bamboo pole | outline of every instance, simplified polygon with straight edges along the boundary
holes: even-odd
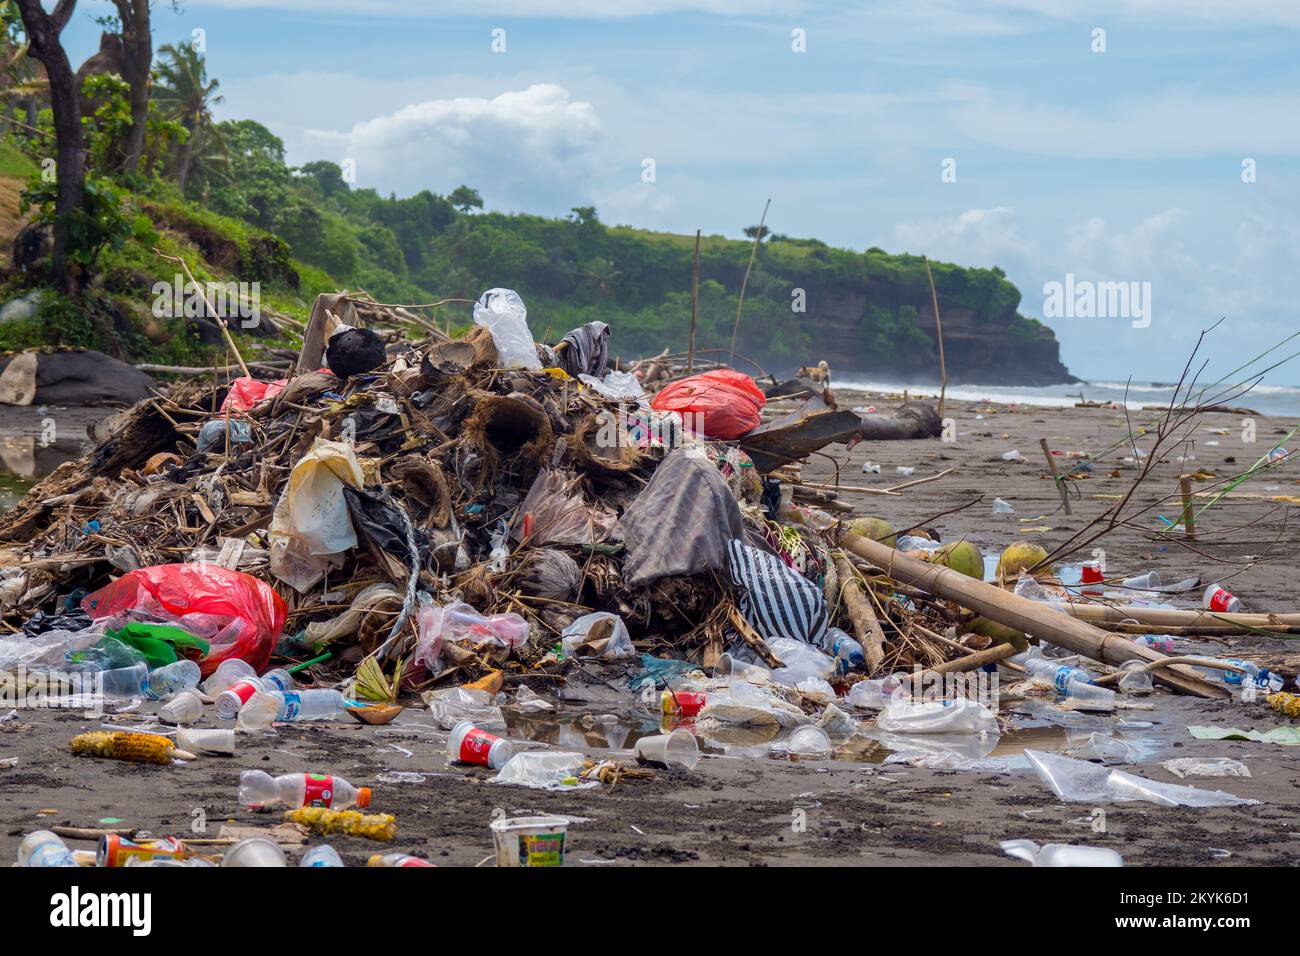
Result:
[[[837,573],[840,579],[841,593],[857,639],[862,643],[866,659],[868,676],[873,675],[883,663],[885,635],[870,603],[862,593],[858,583],[858,574],[844,557],[837,555],[834,562]]]
[[[1068,614],[1080,620],[1116,624],[1131,620],[1140,624],[1173,627],[1201,627],[1216,628],[1232,625],[1245,629],[1257,627],[1300,627],[1300,613],[1225,613],[1196,609],[1166,609],[1121,605],[1114,606],[1086,603],[1066,603],[1062,606]]]
[[[1017,650],[1014,645],[1003,643],[937,664],[908,675],[914,686],[922,685],[933,675],[967,672],[980,669],[988,664],[1000,662],[1016,654]]]
[[[884,570],[890,577],[967,608],[996,622],[1049,641],[1067,650],[1115,665],[1134,659],[1146,662],[1164,659],[1164,655],[1121,636],[1103,631],[1043,603],[1031,601],[947,568],[908,557],[883,544],[852,533],[844,533],[840,538],[841,546]],[[1157,680],[1181,692],[1212,699],[1221,699],[1230,696],[1227,690],[1207,682],[1194,672],[1186,669],[1165,668],[1157,673]],[[794,520],[802,520],[796,512],[788,512]]]
[[[737,313],[733,329],[730,351],[731,355],[730,363],[734,366],[736,344],[746,287],[751,273],[759,244],[763,238],[765,221],[771,201],[769,197],[765,206],[754,240],[749,261],[739,292]]]
[[[691,317],[689,335],[687,370],[688,374],[693,374],[694,366],[695,348],[697,321],[698,296],[700,272],[700,242],[701,230],[697,229],[694,247],[691,298]]]
[[[1055,462],[1045,438],[1040,438],[1040,446],[1045,456],[1052,477],[1062,501],[1066,515],[1072,514],[1068,491],[1058,473]]]
[[[1180,492],[1183,504],[1182,522],[1186,539],[1195,540],[1195,520],[1190,475],[1181,475],[1179,480]]]
[[[944,416],[947,378],[944,351],[943,335],[936,289],[927,257],[923,257],[931,292],[936,324],[937,339],[939,352],[941,381],[941,391],[938,412],[941,420]]]

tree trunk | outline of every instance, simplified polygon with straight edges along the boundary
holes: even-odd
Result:
[[[182,146],[178,159],[177,170],[177,184],[183,198],[184,196],[192,159],[194,142],[198,132],[196,123],[192,128],[187,125],[189,135],[186,141]]]
[[[85,187],[85,161],[82,133],[79,93],[68,57],[60,41],[60,35],[75,7],[75,0],[60,0],[52,13],[46,14],[39,0],[16,0],[30,44],[31,55],[43,64],[46,70],[53,113],[57,146],[56,155],[57,193],[52,265],[55,278],[66,294],[76,295],[80,284],[79,270],[67,262],[71,220],[83,206]]]
[[[143,151],[146,133],[151,81],[150,73],[153,56],[149,4],[149,0],[114,0],[122,25],[125,77],[130,86],[130,99],[132,123],[126,146],[123,170],[129,173],[135,171],[139,164]]]

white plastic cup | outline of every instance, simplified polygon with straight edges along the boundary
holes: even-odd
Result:
[[[554,867],[563,865],[568,820],[560,817],[537,816],[493,820],[490,825],[494,840],[497,867]]]
[[[195,691],[190,689],[180,691],[162,705],[157,712],[160,720],[173,724],[183,724],[192,723],[200,718],[203,712],[203,702],[201,696]]]
[[[236,717],[241,709],[254,694],[266,689],[260,679],[256,677],[245,677],[238,680],[220,693],[216,700],[216,708],[218,719],[232,719]]]
[[[237,658],[230,658],[221,662],[213,673],[202,683],[202,690],[208,697],[215,697],[241,678],[257,676],[255,669],[244,660]]]
[[[484,765],[498,771],[514,754],[514,748],[510,741],[475,727],[471,720],[462,720],[453,727],[448,744],[448,757],[451,762]]]
[[[179,728],[176,735],[176,742],[179,749],[198,754],[202,753],[222,755],[234,755],[236,732],[232,729],[203,729]]]
[[[754,684],[761,684],[769,682],[771,678],[771,671],[764,667],[736,659],[730,653],[724,653],[718,659],[714,667],[714,676],[728,678],[732,680],[739,680]]]
[[[222,867],[287,867],[284,851],[275,843],[262,837],[251,837],[234,844],[225,854],[222,861]]]
[[[657,764],[668,768],[679,767],[688,771],[693,770],[699,760],[699,748],[695,736],[689,731],[683,728],[679,728],[668,734],[648,736],[638,740],[635,745],[635,754],[639,761]]]

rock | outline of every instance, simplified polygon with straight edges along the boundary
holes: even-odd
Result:
[[[38,314],[42,294],[40,290],[33,290],[23,295],[5,302],[0,308],[0,325],[19,321],[36,319]]]

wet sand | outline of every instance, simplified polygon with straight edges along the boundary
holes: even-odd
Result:
[[[11,858],[23,833],[46,825],[94,826],[108,816],[157,835],[215,837],[224,820],[263,826],[279,819],[240,808],[235,787],[240,770],[332,772],[376,789],[373,810],[395,813],[400,833],[389,846],[353,838],[330,838],[350,866],[383,849],[417,853],[441,865],[475,866],[493,853],[488,824],[497,809],[508,815],[556,813],[587,819],[570,825],[569,865],[728,864],[1024,865],[999,853],[1002,839],[1084,843],[1115,848],[1130,866],[1180,864],[1206,867],[1293,863],[1300,858],[1300,748],[1245,742],[1196,741],[1185,730],[1189,723],[1264,729],[1293,723],[1257,703],[1202,701],[1159,693],[1147,699],[1154,707],[1124,717],[1153,724],[1117,732],[1149,744],[1152,760],[1126,770],[1160,781],[1189,783],[1261,801],[1253,807],[1175,810],[1140,802],[1105,806],[1105,833],[1094,832],[1093,805],[1062,803],[1032,774],[953,773],[845,760],[783,760],[707,752],[693,773],[668,772],[595,790],[555,793],[491,784],[489,770],[447,765],[444,734],[425,711],[413,707],[385,729],[342,720],[240,737],[240,755],[161,768],[71,757],[66,744],[75,734],[103,723],[130,728],[148,723],[142,712],[88,721],[78,712],[20,710],[0,723],[0,758],[18,757],[18,767],[0,770],[0,858]],[[829,450],[842,464],[841,483],[879,487],[910,480],[894,473],[896,466],[915,467],[914,479],[954,466],[955,473],[895,498],[849,497],[865,513],[883,514],[900,528],[984,494],[979,505],[932,522],[947,539],[965,535],[990,552],[1022,536],[1051,547],[1100,512],[1107,502],[1092,495],[1124,493],[1134,472],[1118,461],[1121,478],[1109,478],[1101,467],[1080,483],[1072,517],[1064,516],[1037,443],[1043,436],[1054,449],[1095,451],[1124,434],[1123,413],[1096,409],[987,409],[953,404],[957,442],[890,442]],[[1231,499],[1203,516],[1197,550],[1124,528],[1103,541],[1112,572],[1159,570],[1169,581],[1195,574],[1219,580],[1244,567],[1229,583],[1249,610],[1300,611],[1291,555],[1298,536],[1286,502]],[[1242,468],[1264,453],[1287,422],[1260,418],[1254,447],[1241,444],[1239,416],[1207,415],[1188,470]],[[620,757],[637,731],[654,728],[649,715],[612,735],[594,729],[580,736],[549,721],[533,721],[532,736],[561,749]],[[1292,670],[1299,659],[1293,640],[1232,638],[1179,643],[1216,656],[1251,656]],[[1159,765],[1160,759],[1231,756],[1251,767],[1252,777],[1179,780]],[[602,685],[571,682],[561,709],[566,718],[629,711],[628,702]],[[1049,750],[1065,743],[1063,732],[1049,728],[1009,738],[999,754],[1027,744]],[[1278,484],[1278,494],[1300,494],[1293,465],[1240,490]],[[1182,464],[1160,464],[1149,498],[1173,491]],[[830,464],[816,455],[805,476],[829,476]],[[425,773],[417,782],[384,782],[384,773]],[[994,494],[1014,505],[1011,517],[991,513]],[[999,455],[1016,447],[1028,461],[1008,464]],[[882,475],[862,475],[865,460],[882,464]],[[1207,433],[1218,426],[1233,430],[1227,437]],[[1050,531],[1022,532],[1023,525],[1051,527]],[[198,726],[221,726],[210,714]]]

